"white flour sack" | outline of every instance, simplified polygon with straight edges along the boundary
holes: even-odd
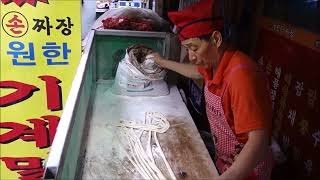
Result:
[[[153,52],[152,49],[142,45],[134,45],[127,48],[125,58],[120,61],[117,71],[112,91],[114,94],[130,96],[164,96],[169,94],[169,90],[167,84],[164,80],[166,73],[164,69],[160,67],[151,59],[146,59],[147,55]]]

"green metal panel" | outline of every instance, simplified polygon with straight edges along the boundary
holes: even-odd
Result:
[[[59,179],[66,180],[77,179],[81,167],[83,152],[83,138],[84,132],[86,132],[88,127],[86,127],[87,123],[86,118],[91,107],[90,100],[93,94],[95,88],[94,69],[94,54],[90,54],[87,66],[85,73],[84,79],[78,100],[77,106],[75,109],[75,116],[74,123],[71,128],[72,130],[70,140],[66,151],[63,165]]]
[[[119,61],[124,58],[126,48],[132,45],[137,44],[142,44],[154,49],[154,50],[162,54],[165,44],[165,38],[145,37],[134,37],[124,36],[102,35],[96,35],[96,50],[97,74],[97,78],[106,80],[110,79],[114,79]]]

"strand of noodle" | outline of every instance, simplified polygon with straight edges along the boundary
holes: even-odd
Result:
[[[139,166],[135,163],[134,159],[131,158],[127,151],[124,147],[123,143],[121,143],[120,137],[116,137],[118,138],[121,145],[120,147],[122,148],[126,155],[129,160],[137,170],[141,176],[142,175],[145,179],[146,178],[143,174],[143,172],[141,171]]]
[[[155,164],[155,160],[154,160],[151,148],[151,147],[152,131],[148,131],[148,140],[146,146],[146,148],[147,154],[149,158],[152,162],[153,163]],[[149,117],[148,119],[148,112],[146,112],[145,115],[145,124],[151,124],[151,121]]]
[[[129,136],[127,134],[126,136],[127,140],[128,140],[132,156],[134,159],[139,168],[141,173],[140,173],[143,177],[145,179],[150,179],[150,178],[141,165],[140,162],[139,162],[134,154],[133,145],[131,141]]]
[[[161,147],[157,137],[157,132],[153,132],[156,143],[160,150],[160,154],[163,160],[164,161],[167,168],[171,177],[171,179],[176,180],[176,178],[174,174],[172,169],[171,168],[171,167],[166,159]]]
[[[150,160],[155,164],[155,161],[152,154],[151,146],[152,132],[153,131],[149,131],[148,134],[148,138],[147,149],[148,155]]]
[[[129,129],[125,127],[121,127],[123,130],[124,134],[125,134],[127,139],[129,143],[130,148],[132,156],[136,162],[138,168],[141,175],[142,175],[144,179],[151,179],[152,177],[151,175],[143,164],[139,156],[137,155],[135,141],[131,138],[133,133],[134,134],[135,134],[133,129]]]
[[[156,172],[158,179],[160,178],[161,179],[165,179],[164,175],[162,173],[155,164],[155,163],[152,162],[149,158],[146,153],[143,149],[141,142],[142,141],[136,141],[138,142],[139,150],[140,155],[141,155],[146,162],[148,166],[152,168],[152,170]],[[152,159],[154,160],[153,157]]]
[[[139,163],[148,176],[150,180],[151,178],[152,180],[152,175],[150,173],[148,169],[144,163],[143,160],[140,155],[137,148],[137,143],[132,139],[132,135],[131,137],[129,137],[131,142],[135,143],[134,144],[133,147],[133,150],[135,154],[137,157]]]
[[[151,179],[156,179],[158,180],[159,178],[154,172],[150,166],[146,161],[143,156],[138,144],[136,144],[135,147],[135,152],[140,159],[143,165],[146,169],[150,175],[151,177]]]
[[[171,179],[176,180],[176,178],[167,160],[166,159],[161,147],[159,141],[157,137],[157,133],[163,133],[169,129],[170,125],[166,118],[162,114],[155,112],[150,112],[145,114],[145,124],[137,124],[133,121],[127,121],[127,123],[122,122],[117,126],[125,130],[126,128],[129,129],[129,134],[125,134],[129,142],[131,152],[133,157],[136,162],[136,168],[140,169],[139,173],[146,179],[154,178],[157,179],[166,179],[156,165],[152,153],[151,146],[152,132],[155,139],[157,146],[159,147],[160,155],[164,162],[169,172]],[[147,153],[143,149],[140,139],[144,131],[149,131],[148,143],[146,147]],[[135,129],[141,130],[138,137],[134,130]],[[150,120],[150,124],[146,124],[147,119]],[[155,120],[154,124],[152,124],[152,120]]]

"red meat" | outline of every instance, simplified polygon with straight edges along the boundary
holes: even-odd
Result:
[[[102,21],[104,29],[110,29],[127,30],[146,31],[152,31],[154,30],[153,26],[151,22],[138,19],[134,18],[122,17],[119,17],[115,18],[108,18]]]

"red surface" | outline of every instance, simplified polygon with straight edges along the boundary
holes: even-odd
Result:
[[[266,29],[261,29],[256,50],[256,58],[261,66],[268,74],[271,88],[276,92],[274,103],[273,126],[273,132],[288,158],[289,170],[291,172],[284,173],[291,176],[292,179],[316,179],[320,178],[320,142],[317,142],[318,138],[320,140],[320,111],[319,104],[320,82],[320,53],[306,47],[300,45],[278,35]],[[279,76],[275,72],[277,68],[281,68],[281,75]],[[303,84],[303,88],[299,90],[298,86]],[[279,87],[277,88],[276,81],[279,81]],[[291,76],[291,81],[287,81],[289,76]],[[316,98],[312,98],[315,93]]]

